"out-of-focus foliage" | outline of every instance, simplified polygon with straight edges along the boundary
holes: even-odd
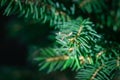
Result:
[[[80,16],[85,17],[91,17],[89,18],[94,19],[96,25],[97,23],[98,27],[112,27],[115,31],[119,30],[120,12],[120,0],[110,0],[112,1],[104,0],[99,0],[101,1],[95,0],[70,0],[72,1],[64,0],[56,0],[58,1],[52,0],[34,0],[36,1],[28,0],[8,0],[1,0],[0,3],[0,5],[4,15],[17,15],[19,17],[23,17],[29,19],[26,21],[30,21],[30,19],[32,19],[38,22],[44,23],[49,22],[51,26],[56,25],[54,24],[60,23],[66,21],[68,21],[75,18],[76,17]]]

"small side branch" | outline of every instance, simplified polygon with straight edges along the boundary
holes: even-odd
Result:
[[[96,70],[90,79],[90,80],[94,80],[94,79],[98,73],[104,66],[104,65],[101,66],[97,68],[99,69],[96,69]]]
[[[96,56],[98,58],[104,53],[107,51],[105,50],[103,50],[99,52]]]
[[[82,7],[91,1],[92,0],[83,0],[79,5],[80,9]]]
[[[46,59],[46,62],[51,62],[58,61],[62,61],[70,59],[70,56],[64,55],[63,56],[51,57]],[[83,56],[79,56],[80,63],[83,64],[85,63],[85,58]]]
[[[117,60],[117,67],[119,67],[120,65],[120,57],[118,55]]]
[[[69,39],[70,42],[74,42],[77,37],[78,39],[78,35],[79,37],[83,29],[83,25],[82,27],[81,25],[76,35],[75,36],[75,37]]]
[[[63,60],[68,60],[69,58],[69,56],[63,55],[65,56],[60,56],[48,58],[45,60],[48,62],[58,61]]]

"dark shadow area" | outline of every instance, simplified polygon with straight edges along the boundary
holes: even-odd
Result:
[[[13,16],[6,16],[0,15],[0,21],[1,25],[0,34],[0,80],[72,80],[76,79],[73,77],[75,76],[74,72],[70,72],[70,70],[69,69],[65,71],[61,72],[60,71],[56,72],[51,72],[53,73],[48,74],[44,71],[39,71],[38,69],[38,65],[36,64],[34,64],[29,61],[28,62],[28,57],[32,55],[29,54],[28,47],[30,45],[39,45],[39,47],[43,47],[47,46],[52,43],[54,43],[51,41],[47,39],[49,38],[47,38],[51,32],[49,32],[53,29],[48,29],[46,26],[48,25],[41,25],[39,29],[39,24],[33,25],[35,24],[33,24],[26,28],[23,27],[27,25],[22,25],[22,28],[18,26],[19,27],[15,26],[14,28],[14,24],[18,23],[17,22],[17,19],[18,21],[20,20]],[[25,22],[23,21],[21,20],[21,23]],[[21,29],[24,28],[23,30]],[[70,73],[72,74],[67,74]]]
[[[0,65],[9,65],[22,66],[26,64],[27,50],[27,48],[25,44],[21,44],[17,38],[10,38],[9,36],[9,39],[7,33],[6,35],[7,32],[6,27],[6,23],[9,22],[7,21],[11,19],[8,19],[12,17],[7,17],[0,15],[0,21],[1,25],[0,34]]]

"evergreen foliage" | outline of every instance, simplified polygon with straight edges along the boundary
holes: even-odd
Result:
[[[115,33],[120,31],[120,0],[110,0],[112,1],[106,0],[56,0],[5,0],[1,0],[0,2],[1,10],[5,16],[13,15],[17,15],[18,17],[22,17],[29,22],[29,20],[37,21],[37,22],[45,24],[48,23],[48,27],[54,27],[55,42],[50,46],[43,48],[39,49],[40,54],[41,55],[34,59],[39,62],[40,71],[41,70],[45,70],[46,68],[48,73],[53,71],[60,70],[64,70],[69,68],[74,71],[78,72],[76,76],[77,80],[112,80],[115,74],[113,72],[120,69],[120,52],[119,37],[114,34],[110,33],[109,30],[110,29]],[[106,32],[108,31],[109,33]]]

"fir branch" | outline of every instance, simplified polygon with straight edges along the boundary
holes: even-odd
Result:
[[[100,65],[92,75],[90,79],[90,80],[94,80],[97,75],[99,72],[100,70],[101,72],[101,69],[106,65],[101,65],[101,67]]]
[[[37,22],[39,21],[43,23],[48,22],[50,22],[51,27],[52,26],[56,24],[61,22],[70,20],[71,19],[68,13],[64,11],[60,8],[56,8],[55,3],[54,3],[50,0],[49,1],[43,0],[34,1],[32,0],[21,0],[23,1],[19,0],[15,0],[7,1],[2,0],[0,1],[1,7],[2,7],[6,8],[4,9],[4,13],[2,14],[9,16],[7,15],[12,15],[13,13],[17,15],[19,16],[17,17],[24,17],[24,18],[36,20]]]
[[[46,62],[51,62],[55,61],[68,60],[69,58],[69,56],[63,55],[65,56],[60,56],[48,58],[47,57]]]
[[[77,51],[77,47],[78,48],[78,52],[75,52],[81,55],[85,55],[80,53],[83,53],[81,52],[82,50],[86,51],[86,53],[88,52],[90,47],[89,44],[92,43],[94,43],[94,37],[96,37],[96,38],[100,36],[95,34],[97,33],[93,30],[92,30],[90,26],[92,25],[92,23],[86,20],[82,21],[84,22],[77,20],[79,21],[75,20],[77,21],[72,21],[68,22],[65,23],[61,26],[59,27],[61,27],[59,32],[57,34],[57,38],[56,36],[57,42],[58,43],[60,44],[58,45],[63,45],[64,42],[64,46],[63,48],[68,46],[71,48],[67,50],[70,51],[68,50],[72,51],[71,53],[75,51]],[[71,27],[70,31],[66,29],[70,28],[68,27],[71,26]],[[83,46],[83,49],[80,50],[80,46],[82,48]],[[71,22],[73,23],[71,24],[70,22]],[[76,46],[76,47],[74,46],[75,44]],[[79,22],[81,23],[78,23]],[[73,25],[74,24],[76,25]],[[90,42],[89,41],[90,39]],[[66,51],[65,52],[66,54]]]
[[[78,31],[77,36],[79,36],[83,28],[83,27],[80,26],[80,29]]]
[[[53,0],[0,0],[0,9],[4,11],[3,14],[7,16],[12,15],[16,15],[19,17],[30,20],[32,19],[41,23],[50,23],[50,26],[57,25],[55,24],[59,25],[55,27],[55,28],[60,31],[54,33],[56,33],[56,41],[54,45],[49,48],[45,48],[40,50],[36,50],[34,54],[39,53],[40,53],[40,56],[35,60],[39,61],[40,70],[46,69],[47,68],[49,72],[57,70],[64,70],[68,68],[70,68],[77,71],[80,70],[80,72],[78,72],[78,79],[83,80],[110,80],[109,76],[111,76],[112,72],[113,72],[118,69],[120,69],[120,48],[119,44],[116,46],[114,42],[112,40],[109,45],[109,40],[105,40],[105,39],[102,40],[98,33],[93,29],[93,23],[87,19],[83,20],[82,18],[79,18],[75,20],[72,20],[72,18],[78,17],[78,13],[80,16],[84,14],[83,18],[89,16],[91,20],[93,20],[96,24],[99,27],[103,28],[104,26],[111,27],[115,31],[119,30],[120,20],[120,0],[115,1],[115,0],[110,1],[106,0],[76,0],[74,1],[78,2],[77,4],[73,3],[69,5],[65,5],[64,2],[67,3],[68,0],[57,0],[59,1]],[[100,44],[98,41],[101,40]],[[108,37],[112,35],[107,35]],[[73,0],[71,1],[68,2],[73,2]]]
[[[75,40],[79,37],[81,32],[82,32],[83,27],[81,25],[80,27],[77,34],[73,37],[69,39],[67,39],[71,42],[75,42]]]
[[[106,50],[104,50],[100,51],[98,54],[97,52],[96,58],[98,58],[102,55],[104,55],[102,54],[106,52]]]
[[[79,5],[80,8],[87,4],[88,3],[92,1],[93,0],[83,0]]]
[[[83,68],[80,69],[76,77],[78,80],[109,80],[108,74],[109,76],[110,72],[111,71],[107,70],[107,68],[105,64],[99,65],[99,62],[93,65],[89,64],[88,64]]]
[[[104,0],[99,0],[101,1],[95,0],[79,0],[78,5],[79,7],[83,12],[86,11],[89,13],[96,12],[94,13],[99,13],[103,10],[102,9],[106,8],[106,6]]]
[[[58,61],[69,60],[67,59],[71,58],[71,56],[65,55],[61,56],[50,57],[45,59],[46,62],[53,62],[57,61],[58,63]],[[83,56],[79,56],[80,64],[85,64],[86,61],[84,57]],[[86,58],[90,61],[89,58],[90,57]]]
[[[89,50],[91,50],[88,45],[91,45],[91,43],[88,42],[93,42],[92,44],[97,43],[94,40],[94,38],[98,38],[100,36],[98,35],[97,35],[95,31],[91,28],[92,23],[87,20],[82,20],[80,19],[82,18],[78,19],[74,21],[67,22],[63,24],[60,25],[62,26],[57,28],[60,30],[60,31],[56,33],[57,37],[56,35],[56,45],[50,48],[46,49],[42,49],[42,55],[43,55],[40,59],[39,61],[46,61],[40,66],[48,65],[45,63],[48,63],[52,65],[56,63],[58,65],[60,65],[60,61],[61,63],[62,64],[66,66],[62,67],[61,66],[56,69],[61,69],[63,70],[67,68],[67,67],[71,67],[73,71],[74,70],[77,70],[81,68],[79,67],[83,67],[86,64],[93,64],[93,60],[91,56],[89,54]],[[69,26],[72,26],[70,32],[68,29]],[[53,66],[51,70],[49,71],[52,71],[54,66]],[[86,36],[90,36],[88,37],[86,39]],[[73,41],[75,42],[71,42],[71,40]],[[45,68],[47,67],[49,66],[45,66]],[[72,62],[71,63],[71,64],[68,63]],[[42,69],[44,69],[43,66]],[[90,46],[93,47],[95,46]],[[92,52],[91,54],[93,54]],[[46,56],[48,57],[45,57]]]
[[[120,55],[119,57],[118,55],[117,60],[116,62],[118,63],[116,63],[118,68],[120,65]]]

